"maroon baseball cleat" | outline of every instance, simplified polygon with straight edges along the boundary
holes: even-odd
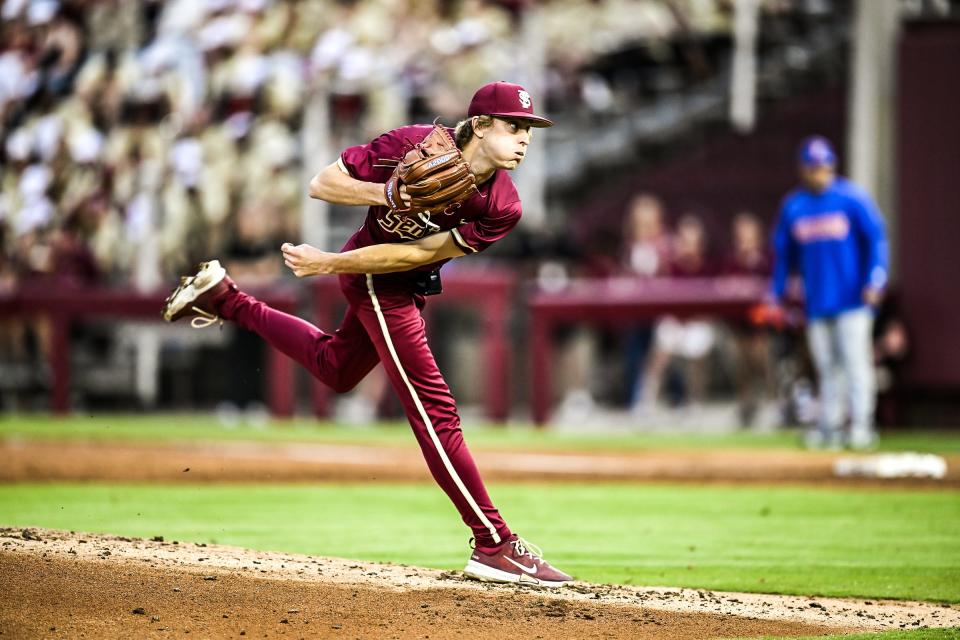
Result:
[[[195,328],[205,328],[219,321],[222,326],[222,321],[217,314],[215,303],[232,290],[238,291],[236,284],[226,275],[226,271],[217,260],[200,263],[196,276],[182,277],[180,283],[165,301],[161,316],[169,323],[192,315],[191,325]]]
[[[489,555],[477,549],[474,549],[464,571],[467,576],[481,581],[532,584],[549,587],[559,587],[573,580],[572,577],[554,568],[542,558],[542,550],[513,534],[495,553]]]

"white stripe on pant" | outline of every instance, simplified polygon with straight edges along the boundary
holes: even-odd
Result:
[[[385,341],[394,363],[411,396],[426,427],[439,456],[449,474],[471,508],[482,523],[489,531],[495,543],[501,543],[501,537],[492,523],[476,502],[457,473],[439,439],[429,416],[408,377],[401,363],[393,344],[383,312],[373,286],[373,279],[371,274],[367,274],[366,279],[368,291],[382,331]]]

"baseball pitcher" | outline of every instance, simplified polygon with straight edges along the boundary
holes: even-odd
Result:
[[[434,125],[413,125],[394,129],[363,145],[348,148],[310,181],[310,196],[336,204],[369,206],[365,222],[338,253],[325,252],[306,244],[284,244],[281,248],[286,265],[299,277],[336,274],[349,306],[341,326],[332,334],[272,308],[239,290],[217,261],[204,262],[196,275],[183,279],[164,304],[163,316],[168,322],[191,316],[193,326],[206,326],[225,318],[255,333],[305,367],[310,373],[339,393],[353,389],[379,361],[399,397],[431,473],[472,531],[475,544],[464,572],[477,580],[561,586],[573,578],[543,561],[541,552],[512,532],[492,502],[462,435],[456,404],[428,346],[421,312],[426,296],[441,292],[439,269],[448,260],[483,251],[513,230],[521,216],[521,202],[508,172],[522,163],[531,141],[532,127],[550,127],[553,122],[534,113],[531,95],[519,85],[495,81],[478,89],[469,105],[468,118],[452,129]]]

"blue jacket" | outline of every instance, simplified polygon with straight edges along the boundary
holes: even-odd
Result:
[[[808,319],[831,318],[843,312],[864,306],[862,295],[867,286],[882,290],[886,286],[888,275],[888,247],[883,220],[875,204],[864,191],[844,178],[837,177],[823,193],[817,193],[801,188],[789,193],[782,205],[779,219],[773,235],[775,257],[772,292],[777,301],[783,298],[789,272],[798,271],[803,279]]]

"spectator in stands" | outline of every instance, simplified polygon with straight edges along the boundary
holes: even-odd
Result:
[[[268,202],[287,238],[299,232],[302,109],[313,89],[328,94],[334,128],[329,135],[370,137],[407,119],[455,118],[476,84],[509,75],[528,52],[542,49],[526,41],[531,32],[520,24],[533,5],[515,0],[441,2],[362,0],[8,0],[0,3],[0,215],[7,230],[0,237],[0,272],[7,283],[54,270],[54,247],[90,250],[83,268],[105,282],[150,289],[186,267],[182,261],[220,253],[229,242],[232,216],[247,203]],[[729,31],[721,4],[563,0],[539,15],[534,33],[546,51],[545,90],[556,94],[551,107],[572,106],[605,121],[634,102],[636,86],[667,88],[674,63],[685,64],[673,53],[675,40]],[[654,62],[656,80],[639,75],[634,57],[617,55],[631,50]],[[84,202],[97,211],[95,219],[71,219]],[[592,256],[617,262],[617,250]]]
[[[689,406],[695,408],[703,401],[706,389],[706,358],[715,344],[715,332],[712,324],[703,319],[681,320],[668,316],[658,320],[655,326],[653,350],[647,362],[642,393],[642,410],[649,413],[655,408],[667,368],[676,357],[682,359],[687,367],[685,379]],[[672,240],[668,275],[677,278],[709,277],[717,274],[709,259],[705,227],[701,218],[692,214],[686,214],[679,220]]]
[[[771,385],[771,339],[767,330],[745,319],[733,323],[731,327],[736,359],[736,380],[739,423],[744,427],[750,426],[754,421],[762,399],[768,396]],[[734,217],[731,224],[732,249],[724,260],[721,270],[722,275],[737,277],[769,278],[772,271],[772,260],[760,220],[753,213],[741,212]]]
[[[282,271],[282,263],[276,250],[278,243],[278,237],[282,237],[280,225],[281,221],[276,203],[268,200],[247,203],[239,209],[233,219],[231,237],[225,252],[226,264],[232,273],[237,274],[235,279],[248,286],[266,286],[279,277]]]
[[[14,362],[19,363],[25,361],[27,353],[25,335],[27,324],[23,319],[14,317],[8,318],[0,317],[0,362],[7,363]],[[0,209],[0,295],[9,294],[16,290],[18,279],[13,259],[8,248],[8,238],[11,234],[5,218],[5,210]]]
[[[818,376],[821,409],[817,429],[807,432],[806,443],[809,447],[836,447],[846,444],[855,449],[866,449],[875,446],[874,416],[876,387],[871,341],[873,310],[880,302],[887,283],[887,243],[883,220],[871,198],[859,188],[836,174],[836,156],[828,140],[815,136],[803,141],[797,157],[802,185],[785,198],[774,234],[775,261],[772,294],[774,301],[782,300],[790,272],[798,271],[804,283],[808,343]],[[847,439],[842,432],[845,383],[849,402],[851,424]]]
[[[102,271],[118,281],[148,270],[142,263],[155,259],[157,271],[178,272],[184,267],[168,256],[168,248],[187,241],[198,225],[182,216],[200,216],[205,229],[215,235],[233,206],[268,195],[264,189],[297,181],[299,128],[310,79],[330,92],[336,137],[353,131],[372,136],[415,113],[418,118],[455,117],[474,85],[507,74],[515,63],[524,3],[469,0],[460,3],[298,0],[184,0],[129,2],[114,0],[10,0],[1,4],[0,28],[0,142],[6,155],[0,169],[0,189],[6,195],[25,169],[18,161],[51,172],[51,191],[28,202],[8,201],[8,220],[26,219],[25,228],[46,217],[59,224],[99,181],[110,191],[108,221],[97,232],[97,258],[111,262]],[[610,70],[599,74],[590,63],[616,49],[643,44],[664,54],[680,32],[709,33],[728,28],[714,19],[720,10],[652,2],[630,3],[635,20],[623,20],[623,4],[565,0],[545,15],[542,32],[548,61],[572,88],[570,97],[597,113],[619,108]],[[120,244],[126,215],[133,204],[142,221],[148,203],[160,241],[157,249],[124,258],[123,246],[104,251],[108,237]],[[191,201],[181,161],[202,160],[194,170],[199,201]],[[284,225],[297,220],[298,199],[283,197]],[[277,146],[295,149],[257,157],[262,139],[279,139]],[[603,37],[588,39],[571,36],[586,29]],[[198,155],[190,139],[198,140],[204,151]],[[227,240],[223,233],[212,239],[222,246]],[[130,161],[131,147],[136,147],[137,162]],[[141,169],[149,174],[146,180],[136,177]],[[252,163],[255,180],[247,180]],[[274,163],[266,157],[287,157]],[[16,243],[15,229],[7,243]]]
[[[660,199],[649,193],[640,193],[632,199],[626,216],[624,234],[627,240],[623,261],[626,274],[638,278],[648,278],[666,275],[669,269],[670,251],[670,241],[664,226],[664,206]],[[632,409],[638,409],[642,395],[643,375],[643,364],[646,360],[653,334],[652,326],[646,322],[635,327],[627,336],[626,380],[628,396],[628,406]]]
[[[629,208],[625,226],[625,234],[627,238],[626,254],[625,259],[627,273],[641,277],[654,277],[664,275],[669,271],[670,249],[670,240],[664,228],[664,205],[654,194],[641,193],[632,200]]]
[[[231,216],[225,252],[225,263],[243,287],[267,287],[279,279],[283,266],[276,248],[281,242],[278,236],[281,219],[277,204],[269,199],[246,203]],[[238,415],[240,411],[244,411],[254,425],[263,411],[263,385],[258,375],[250,375],[264,368],[266,347],[256,335],[246,331],[236,331],[229,335],[230,348],[217,354],[224,371],[222,378],[226,381],[221,390],[222,401],[218,407],[218,413],[229,416]]]
[[[908,330],[898,308],[898,302],[894,296],[886,296],[877,310],[873,334],[873,349],[878,393],[877,402],[877,422],[882,425],[902,425],[896,385],[900,370],[910,354],[910,339]]]
[[[556,420],[561,423],[577,424],[588,418],[596,408],[597,392],[608,386],[600,382],[605,372],[598,365],[605,360],[601,355],[609,344],[609,333],[595,327],[572,326],[558,336],[564,345],[561,351],[559,383],[564,394],[556,413]],[[619,267],[617,257],[620,241],[619,235],[607,229],[595,231],[571,252],[574,259],[570,265],[550,259],[542,263],[539,278],[541,286],[563,288],[568,276],[596,280],[606,279],[613,275]]]
[[[75,287],[93,287],[103,284],[102,273],[90,244],[90,240],[95,233],[101,221],[102,204],[93,198],[78,207],[52,235],[51,246],[51,274],[57,284]]]

